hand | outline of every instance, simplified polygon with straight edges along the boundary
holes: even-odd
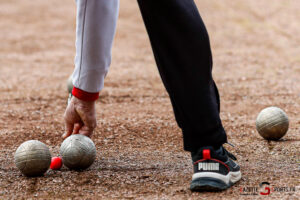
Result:
[[[95,101],[84,101],[77,98],[73,96],[71,100],[66,109],[64,116],[65,124],[65,128],[66,132],[62,136],[64,139],[68,137],[73,134],[80,134],[85,135],[89,137],[93,134],[94,130],[96,127],[96,118]]]

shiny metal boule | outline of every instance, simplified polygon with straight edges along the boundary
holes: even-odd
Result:
[[[67,81],[67,87],[68,93],[72,93],[73,87],[73,82],[72,84],[73,78],[72,80],[72,75],[70,75]]]
[[[33,176],[40,176],[44,174],[49,168],[51,163],[51,154],[48,147],[43,143],[37,140],[30,140],[21,144],[17,149],[14,156],[16,166],[23,174],[30,177]]]
[[[259,114],[256,120],[256,128],[258,132],[261,136],[267,140],[278,140],[284,136],[288,130],[289,126],[289,120],[287,114],[281,109],[277,107],[270,107],[263,109]]]
[[[63,142],[60,148],[60,154],[63,160],[63,164],[69,168],[69,169],[73,169],[78,170],[86,169],[92,165],[96,157],[96,148],[93,142],[89,137],[80,134],[70,135],[67,139],[66,138]]]

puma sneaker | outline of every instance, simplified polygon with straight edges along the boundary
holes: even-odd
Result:
[[[194,172],[190,186],[191,191],[215,191],[224,190],[230,187],[241,179],[241,174],[239,165],[232,160],[236,160],[236,157],[232,154],[228,152],[225,148],[221,146],[220,148],[216,149],[210,146],[207,147],[203,147],[196,152],[192,152],[192,157],[194,164]]]

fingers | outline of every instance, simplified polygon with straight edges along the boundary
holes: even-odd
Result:
[[[90,112],[84,111],[86,112],[79,112],[79,114],[83,123],[83,125],[79,131],[79,134],[85,135],[86,136],[91,137],[97,125],[95,111],[92,109],[88,111]]]
[[[77,112],[81,119],[83,123],[83,125],[79,131],[79,134],[81,134],[85,135],[89,137],[93,134],[94,130],[95,129],[97,124],[96,121],[96,115],[95,102],[90,102],[78,101],[78,106],[76,109]]]
[[[96,127],[96,117],[95,102],[89,102],[80,100],[73,96],[66,110],[64,118],[65,120],[66,133],[63,136],[64,139],[68,137],[73,134],[81,134],[89,137],[93,134],[94,130]]]
[[[84,126],[79,130],[79,134],[86,135],[84,136],[91,137],[93,135],[94,131],[95,128]]]
[[[94,114],[88,113],[91,115],[86,115],[83,117],[82,118],[84,124],[79,131],[79,134],[82,134],[89,137],[92,136],[93,133],[95,128],[96,128],[97,124],[96,120],[96,116]]]
[[[75,109],[74,102],[72,98],[71,100],[67,107],[64,115],[65,127],[65,132],[62,137],[64,138],[64,139],[68,137],[74,132],[78,132],[80,128],[77,124],[79,124],[81,123],[77,123],[81,121],[80,118],[77,113]]]
[[[77,123],[74,125],[74,129],[72,134],[79,134],[79,130],[82,128],[83,124],[81,123]]]
[[[62,139],[65,139],[70,136],[73,132],[74,125],[75,124],[66,122],[65,124],[65,128],[66,132],[64,133],[62,137],[64,138]]]

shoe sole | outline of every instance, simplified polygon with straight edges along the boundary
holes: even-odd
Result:
[[[241,179],[241,172],[239,171],[237,172],[230,172],[230,173],[226,175],[222,175],[217,173],[207,172],[209,173],[201,172],[193,175],[193,179],[190,186],[190,190],[193,191],[221,191],[226,189],[230,187]]]

